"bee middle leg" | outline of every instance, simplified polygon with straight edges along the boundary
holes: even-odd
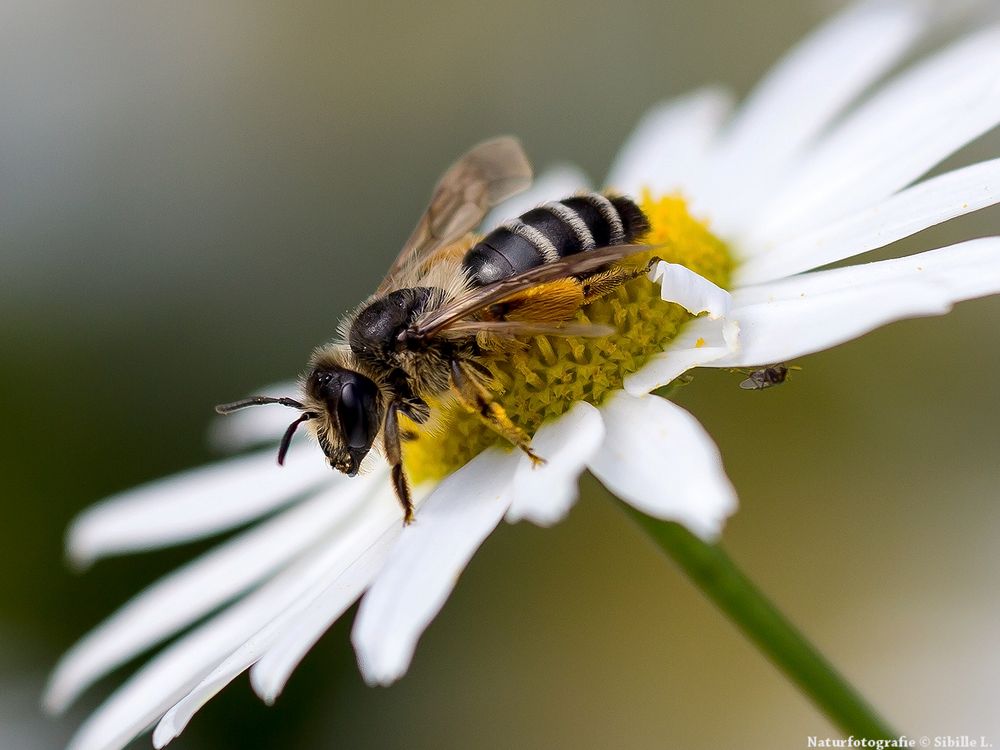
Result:
[[[504,409],[494,398],[487,388],[483,387],[474,373],[470,373],[468,366],[456,359],[451,361],[451,377],[453,387],[461,403],[471,412],[476,414],[489,428],[525,453],[535,466],[545,463],[544,459],[535,454],[531,447],[530,438],[525,432],[512,422]]]
[[[629,266],[617,265],[581,280],[583,295],[583,304],[587,304],[603,297],[629,281],[646,275],[662,258],[654,257],[647,264],[640,266]]]

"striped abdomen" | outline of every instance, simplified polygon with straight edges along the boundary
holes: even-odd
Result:
[[[607,197],[598,193],[589,193],[545,204],[499,226],[468,251],[462,265],[474,286],[484,286],[563,257],[597,248],[632,243],[649,229],[649,223],[642,211],[632,200],[621,196]]]

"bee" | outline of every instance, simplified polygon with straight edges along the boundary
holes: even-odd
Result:
[[[483,356],[509,342],[537,335],[607,335],[611,329],[570,322],[581,307],[648,271],[652,264],[626,264],[619,261],[652,248],[637,243],[650,224],[638,205],[628,197],[590,192],[547,203],[505,223],[478,240],[471,234],[492,207],[529,187],[533,170],[518,140],[503,136],[475,146],[445,172],[435,189],[429,205],[375,293],[341,323],[339,340],[315,349],[301,382],[301,398],[254,397],[216,407],[221,415],[255,405],[278,403],[302,412],[286,429],[279,446],[278,462],[282,464],[295,430],[304,422],[313,433],[332,468],[354,477],[374,445],[380,445],[391,470],[392,483],[408,524],[413,518],[413,504],[402,461],[401,442],[411,436],[400,425],[401,414],[421,426],[431,418],[429,403],[454,398],[500,436],[526,453],[536,464],[543,461],[532,450],[528,435],[511,421],[491,390],[491,377]]]
[[[799,367],[782,364],[775,364],[748,372],[749,376],[739,384],[741,389],[748,390],[763,390],[784,383],[788,376],[790,370],[799,370]]]

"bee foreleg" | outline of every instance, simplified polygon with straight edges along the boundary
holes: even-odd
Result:
[[[424,424],[430,419],[430,410],[426,402],[414,393],[410,379],[400,370],[395,370],[388,379],[395,396],[394,404],[400,412],[417,424]]]
[[[535,454],[531,447],[529,436],[512,422],[501,405],[496,402],[489,390],[482,386],[474,375],[469,373],[468,366],[456,359],[451,361],[451,372],[452,386],[463,406],[476,415],[493,431],[523,451],[531,460],[535,466],[545,463],[544,459]]]
[[[398,403],[392,402],[387,410],[383,428],[383,441],[386,458],[390,465],[393,485],[397,497],[404,510],[404,525],[410,524],[414,520],[413,503],[402,462],[399,425],[398,420]]]
[[[430,418],[431,414],[430,409],[426,402],[418,397],[414,397],[413,399],[399,404],[399,411],[409,418],[417,424],[425,424]]]
[[[646,275],[661,259],[655,256],[646,264],[640,266],[624,265],[615,266],[583,279],[581,283],[584,299],[584,304],[588,304],[605,296],[624,284],[635,279]]]

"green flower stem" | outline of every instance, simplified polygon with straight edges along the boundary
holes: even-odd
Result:
[[[857,738],[884,739],[898,737],[864,700],[740,570],[720,547],[704,542],[679,524],[652,518],[622,503],[627,511],[665,553],[676,562],[689,577],[786,676],[793,681],[840,730]]]

